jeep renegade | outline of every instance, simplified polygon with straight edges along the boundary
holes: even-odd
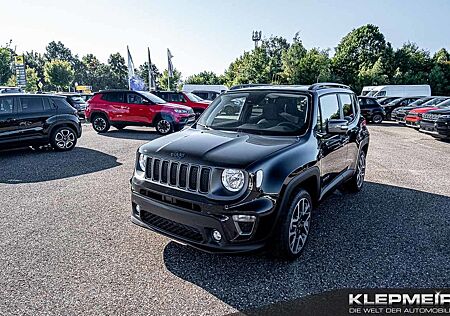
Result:
[[[131,180],[132,222],[181,242],[206,251],[227,253],[252,251],[267,247],[277,256],[290,259],[298,257],[303,249],[310,230],[313,206],[334,189],[341,185],[354,192],[361,190],[364,182],[369,135],[365,120],[361,115],[356,96],[347,86],[330,83],[321,83],[308,86],[256,86],[228,91],[217,98],[205,111],[194,125],[180,132],[156,139],[140,147],[137,152],[134,175]],[[223,110],[231,104],[239,104],[240,110],[233,114]]]

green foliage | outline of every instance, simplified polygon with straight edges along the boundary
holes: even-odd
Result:
[[[127,71],[127,66],[125,65],[125,61],[124,57],[122,57],[120,53],[114,53],[116,54],[111,54],[108,60],[108,64],[110,69],[110,79],[113,80],[109,83],[110,88],[117,89],[122,89],[127,88],[128,84]]]
[[[11,63],[12,55],[11,50],[7,47],[0,47],[0,85],[4,85],[13,74],[13,73],[11,69]]]
[[[46,62],[44,66],[44,73],[45,81],[50,84],[50,85],[59,89],[64,89],[68,88],[71,84],[74,78],[74,72],[71,65],[68,61],[58,60],[60,59],[56,59],[51,61]]]
[[[214,85],[220,85],[224,83],[224,78],[217,75],[213,72],[209,71],[204,71],[197,74],[195,74],[187,78],[185,82],[187,84],[195,84]]]
[[[173,77],[170,78],[170,85],[168,88],[168,71],[169,70],[165,69],[157,82],[157,86],[162,90],[172,91],[176,90],[180,90],[182,87],[181,73],[176,69],[174,69],[173,73]]]
[[[149,87],[149,75],[148,71],[149,63],[147,62],[143,63],[145,64],[140,65],[138,70],[137,72],[139,76],[139,77],[143,79],[147,87]],[[160,89],[158,83],[161,76],[161,74],[155,64],[152,63],[152,67],[154,78],[155,76],[156,88],[159,89]]]
[[[421,49],[414,43],[408,42],[395,52],[394,64],[395,70],[395,74],[393,82],[395,84],[427,84],[429,74],[433,66],[429,52]]]
[[[27,81],[25,89],[26,92],[37,92],[39,89],[38,85],[39,79],[39,77],[37,71],[33,68],[27,66],[26,71],[26,79]]]

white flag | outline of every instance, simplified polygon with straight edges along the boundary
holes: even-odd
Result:
[[[170,51],[171,50],[167,49],[168,61],[168,75],[169,77],[173,77],[174,68],[173,67],[172,60],[173,56]]]

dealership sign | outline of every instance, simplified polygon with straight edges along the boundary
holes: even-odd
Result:
[[[16,76],[17,86],[21,87],[25,87],[26,85],[26,72],[25,67],[24,56],[22,55],[19,55],[15,56],[15,72]]]

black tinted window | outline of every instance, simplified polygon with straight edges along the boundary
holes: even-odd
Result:
[[[325,131],[328,120],[333,119],[341,119],[339,106],[337,96],[336,94],[329,94],[331,95],[327,95],[320,97],[321,121],[321,125],[320,130]]]
[[[52,98],[53,104],[57,107],[61,109],[67,108],[71,108],[71,105],[63,98]]]
[[[13,113],[13,97],[3,97],[1,98],[0,99],[0,115],[3,114],[9,114]]]
[[[128,93],[127,96],[127,103],[136,104],[143,104],[143,100],[142,96],[139,95],[134,93]]]
[[[203,99],[208,99],[208,93],[201,92],[198,92],[194,93],[194,94]]]
[[[43,102],[42,98],[36,97],[20,97],[21,109],[22,113],[35,113],[42,112],[44,108],[43,107]]]
[[[124,93],[120,92],[110,92],[103,94],[103,95],[102,99],[111,102],[124,103]]]
[[[170,93],[169,95],[169,99],[166,101],[171,102],[183,102],[185,101],[183,95],[180,93]]]

